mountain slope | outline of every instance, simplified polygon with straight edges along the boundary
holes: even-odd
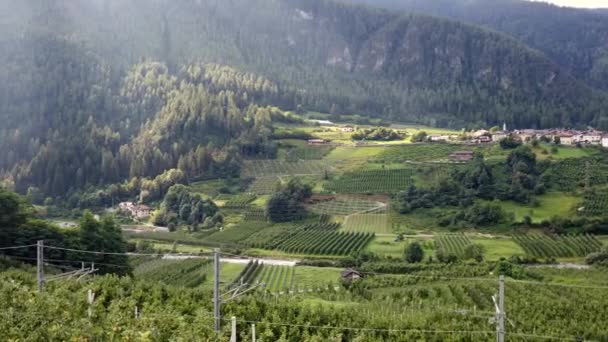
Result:
[[[266,76],[277,83],[285,95],[276,104],[288,108],[301,104],[310,109],[330,112],[358,112],[400,120],[447,126],[461,126],[467,123],[492,124],[506,122],[514,126],[550,126],[584,124],[598,125],[604,97],[579,83],[541,55],[504,36],[454,22],[420,15],[401,15],[384,11],[320,0],[255,0],[249,1],[139,0],[45,1],[50,10],[25,18],[37,29],[43,28],[62,35],[76,35],[91,49],[104,58],[110,66],[126,68],[143,57],[165,61],[174,70],[183,64],[200,61],[228,64]],[[30,7],[39,8],[29,0]]]
[[[484,26],[513,36],[528,45],[543,52],[557,63],[565,68],[576,77],[595,87],[608,90],[608,10],[592,10],[559,7],[544,3],[518,0],[435,0],[431,1],[421,0],[347,0],[354,3],[361,3],[379,7],[424,13],[451,18]]]

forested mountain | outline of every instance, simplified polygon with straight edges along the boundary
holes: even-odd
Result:
[[[424,13],[451,18],[484,26],[511,35],[528,45],[543,52],[554,61],[565,68],[576,77],[595,87],[608,90],[608,10],[591,10],[560,7],[545,3],[519,0],[385,0],[347,0],[356,3],[362,3],[380,7]]]
[[[63,195],[72,190],[137,179],[124,188],[133,189],[144,176],[150,180],[168,170],[178,168],[169,178],[195,178],[236,174],[241,153],[273,155],[270,121],[286,110],[301,108],[339,114],[354,113],[439,126],[492,125],[505,122],[512,127],[588,126],[607,127],[608,97],[582,83],[540,53],[507,36],[462,23],[423,15],[404,14],[326,0],[129,0],[0,0],[0,61],[3,66],[0,75],[0,170],[15,182],[17,191],[25,192],[32,184],[47,194]]]

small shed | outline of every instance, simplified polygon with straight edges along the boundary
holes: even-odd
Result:
[[[346,280],[351,281],[356,280],[361,278],[361,273],[351,268],[350,268],[341,272],[341,276],[342,280]]]

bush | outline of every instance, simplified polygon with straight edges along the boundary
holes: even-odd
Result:
[[[419,242],[415,241],[414,241],[407,246],[404,253],[405,255],[405,260],[410,263],[417,263],[422,261],[424,257],[424,252]]]

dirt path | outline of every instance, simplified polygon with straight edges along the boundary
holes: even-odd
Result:
[[[266,265],[287,266],[294,267],[299,260],[276,259],[264,258],[256,258],[244,257],[242,258],[220,258],[220,262],[235,264],[246,264],[252,261],[257,261]],[[167,254],[162,257],[163,259],[168,260],[173,260],[196,259],[194,258],[203,259],[210,259],[210,256],[190,255],[185,254],[183,255]]]

